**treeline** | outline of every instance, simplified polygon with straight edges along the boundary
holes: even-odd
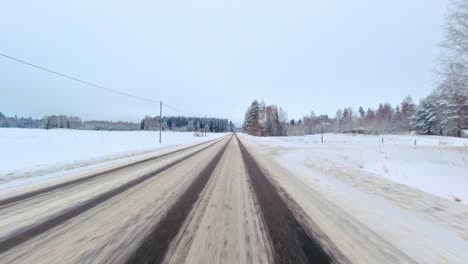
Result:
[[[327,115],[316,115],[314,112],[300,119],[289,119],[286,111],[273,105],[267,107],[264,102],[259,103],[258,100],[254,100],[247,110],[244,121],[243,128],[244,132],[252,135],[261,136],[295,136],[325,132],[352,133],[367,133],[371,134],[384,133],[396,133],[409,132],[415,127],[410,120],[416,110],[416,106],[410,97],[406,97],[400,105],[393,107],[389,103],[381,104],[376,110],[369,108],[366,110],[361,106],[357,112],[350,107],[338,110],[334,118]]]
[[[83,121],[78,117],[74,116],[60,115],[54,115],[46,116],[40,119],[34,119],[30,117],[26,118],[14,116],[15,117],[7,117],[2,113],[0,111],[0,127],[25,128],[50,129],[59,128],[71,129],[94,130],[128,131],[137,130],[141,129],[139,123],[116,121],[118,122],[110,121],[101,121],[99,120]]]
[[[351,132],[370,133],[374,134],[379,133],[400,133],[409,132],[415,130],[415,126],[412,119],[417,109],[417,105],[413,102],[412,97],[408,96],[399,104],[394,107],[388,103],[381,103],[376,109],[368,108],[365,111],[361,106],[356,113],[351,106],[343,109],[339,109],[332,121],[326,124],[332,130],[335,132]],[[313,120],[313,115],[309,118]]]
[[[41,119],[34,119],[30,117],[26,118],[14,116],[9,118],[0,112],[0,127],[33,128],[49,129],[60,128],[69,129],[92,130],[124,131],[147,130],[154,130],[159,129],[159,117],[145,117],[140,123],[117,121],[103,121],[99,120],[83,121],[78,117],[74,116],[58,115],[45,116]],[[233,123],[226,119],[212,118],[180,117],[170,117],[162,117],[162,129],[174,131],[200,131],[215,132],[226,132],[231,131],[235,128]]]
[[[432,95],[421,100],[419,104],[415,104],[410,96],[406,97],[399,105],[393,106],[388,103],[380,104],[376,109],[359,107],[357,111],[350,107],[339,109],[333,118],[326,115],[316,115],[314,112],[300,119],[288,119],[286,111],[274,105],[267,105],[262,101],[254,100],[247,110],[244,118],[243,131],[251,135],[260,136],[297,136],[324,132],[347,133],[379,134],[383,133],[398,134],[413,132],[430,135],[461,136],[462,129],[468,129],[468,125],[466,117],[468,96],[457,96],[461,104],[448,106],[442,101],[446,98]]]
[[[254,100],[247,110],[245,115],[243,127],[243,131],[251,135],[260,136],[282,136],[287,135],[287,129],[286,122],[287,117],[286,113],[283,109],[279,108],[275,105],[270,105],[266,106],[264,102],[260,103],[256,100]]]
[[[21,117],[19,119],[17,116],[11,117],[7,117],[2,113],[0,111],[0,127],[7,127],[28,128],[38,128],[42,125],[42,120],[36,119],[31,118],[31,117],[25,118]]]
[[[402,133],[415,131],[421,134],[455,136],[461,136],[463,131],[468,130],[468,0],[452,0],[449,5],[449,10],[446,20],[446,35],[441,47],[436,87],[430,95],[420,100],[419,104],[415,104],[409,95],[400,104],[393,106],[388,103],[380,104],[376,109],[359,107],[357,111],[350,107],[346,107],[337,111],[335,117],[331,118],[325,115],[317,116],[313,113],[298,120],[288,120],[286,112],[280,113],[275,105],[273,109],[273,119],[269,118],[267,107],[264,103],[259,103],[255,100],[248,109],[244,121],[243,130],[252,135],[278,136],[285,135],[300,135],[317,133],[321,131],[330,132],[387,133]],[[273,133],[269,132],[270,127],[274,127]]]
[[[183,116],[163,116],[162,119],[162,130],[181,131],[197,131],[218,132],[223,132],[234,131],[235,127],[233,123],[227,119],[213,118],[186,117]],[[146,116],[140,123],[140,129],[145,130],[158,130],[160,126],[159,124],[160,122],[159,117]]]

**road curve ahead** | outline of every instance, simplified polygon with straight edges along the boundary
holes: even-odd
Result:
[[[253,157],[234,135],[222,139],[177,151],[160,157],[122,166],[105,172],[91,173],[59,185],[0,198],[0,263],[347,263],[346,259],[327,240],[326,236],[304,224],[300,215],[277,186],[264,173]]]

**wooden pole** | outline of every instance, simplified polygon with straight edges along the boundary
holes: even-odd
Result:
[[[160,101],[160,112],[159,127],[160,128],[159,135],[159,143],[161,144],[162,127],[162,101]]]
[[[323,143],[323,123],[321,123],[321,143]]]

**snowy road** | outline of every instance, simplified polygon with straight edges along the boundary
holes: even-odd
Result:
[[[257,146],[249,141],[232,135],[164,154],[102,168],[56,179],[45,186],[41,184],[18,188],[0,195],[0,263],[419,263],[419,259],[408,254],[397,245],[328,199],[324,194],[303,183],[300,179],[273,161]],[[447,263],[457,263],[457,256],[448,255]],[[424,263],[444,263],[438,259]]]
[[[2,195],[0,199],[0,263],[81,263],[85,262],[102,263],[116,262],[121,263],[216,263],[250,263],[331,263],[335,253],[342,258],[338,251],[332,253],[332,248],[323,249],[318,240],[312,236],[313,232],[300,224],[264,175],[252,175],[252,170],[258,174],[263,174],[246,150],[241,148],[236,137],[229,136],[218,140],[212,141],[163,155],[116,167],[110,170],[67,177],[47,186],[19,188]],[[259,190],[259,185],[269,186]],[[277,216],[271,220],[273,211]],[[282,246],[282,240],[289,242]]]

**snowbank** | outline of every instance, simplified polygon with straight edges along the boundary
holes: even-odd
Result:
[[[55,129],[51,130],[8,128],[0,128],[0,159],[1,163],[0,170],[0,182],[10,181],[14,179],[37,176],[52,173],[63,170],[69,170],[98,163],[164,149],[199,143],[221,137],[225,133],[208,133],[206,137],[194,137],[192,132],[162,132],[162,144],[159,144],[159,133],[152,131],[96,131]]]
[[[268,146],[280,147],[284,149],[280,154],[282,164],[287,167],[295,167],[302,166],[315,169],[323,172],[344,171],[351,173],[356,177],[371,175],[378,177],[384,177],[393,181],[448,199],[461,199],[463,203],[468,203],[468,139],[432,136],[402,135],[385,135],[381,136],[338,134],[324,134],[324,140],[325,144],[321,144],[321,135],[314,135],[298,137],[254,137],[243,135],[247,139]]]

